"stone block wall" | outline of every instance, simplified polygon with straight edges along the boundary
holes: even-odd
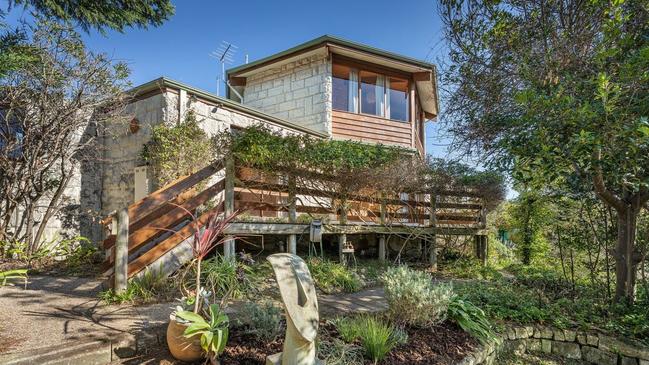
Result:
[[[243,104],[256,108],[264,112],[320,132],[331,134],[332,106],[332,77],[331,64],[326,55],[311,55],[270,70],[258,73],[247,78],[243,96]]]
[[[133,203],[134,197],[134,167],[142,165],[141,154],[143,145],[150,140],[153,126],[169,120],[166,93],[162,93],[135,101],[126,108],[125,113],[137,119],[139,123],[139,130],[133,134],[130,130],[128,120],[108,126],[102,135],[104,150],[102,174],[101,201],[101,214],[105,216],[111,212]]]
[[[134,168],[142,165],[141,154],[142,148],[151,138],[152,127],[160,123],[172,125],[183,120],[188,112],[193,111],[201,127],[208,135],[212,136],[229,129],[233,126],[243,128],[258,124],[265,124],[272,130],[284,133],[294,133],[282,127],[264,120],[224,106],[216,102],[194,97],[183,90],[167,90],[162,93],[135,102],[129,106],[127,113],[133,114],[140,122],[140,130],[135,133],[129,133],[127,125],[114,126],[104,139],[105,152],[102,179],[102,214],[106,215],[113,211],[128,205],[134,202]]]
[[[517,354],[521,354],[527,351],[534,352],[552,354],[568,359],[581,360],[598,365],[649,365],[649,347],[622,341],[600,333],[569,330],[540,326],[526,326],[524,327],[508,327],[502,335],[501,343],[482,346],[472,354],[466,357],[460,364],[464,365],[495,364],[496,355],[499,349],[503,347]]]

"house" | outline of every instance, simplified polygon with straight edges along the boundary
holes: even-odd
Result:
[[[80,166],[79,177],[65,192],[68,201],[77,206],[78,232],[94,242],[101,242],[108,255],[103,267],[109,275],[117,263],[128,261],[128,276],[135,275],[154,264],[168,272],[185,262],[191,254],[188,213],[218,196],[226,211],[257,209],[260,216],[287,219],[284,223],[238,221],[229,226],[229,234],[284,237],[287,252],[296,252],[298,237],[309,231],[309,224],[297,222],[297,215],[317,212],[331,217],[329,226],[322,228],[322,233],[337,241],[340,255],[351,248],[346,241],[346,234],[363,235],[379,258],[385,258],[390,246],[400,239],[386,243],[386,236],[396,233],[438,234],[477,235],[484,249],[484,205],[474,196],[463,196],[464,192],[450,191],[449,201],[438,204],[435,196],[423,186],[420,191],[394,197],[379,204],[356,194],[353,201],[374,222],[368,225],[359,221],[356,214],[349,226],[347,212],[334,207],[326,208],[311,205],[307,202],[323,198],[322,192],[292,193],[287,181],[276,181],[273,188],[246,185],[237,167],[228,167],[227,161],[216,162],[187,177],[163,187],[155,186],[142,156],[143,147],[151,138],[153,126],[163,124],[172,125],[183,121],[190,111],[208,135],[259,124],[285,135],[307,135],[315,138],[358,141],[362,143],[396,146],[420,156],[425,156],[425,122],[436,118],[438,111],[436,69],[432,64],[331,36],[323,36],[282,52],[227,70],[227,97],[222,97],[164,77],[133,88],[126,111],[130,123],[117,122],[96,131],[103,153],[103,159]],[[116,242],[128,242],[128,260],[116,260]],[[230,239],[224,247],[224,254],[229,257],[235,253],[235,241]],[[395,224],[387,228],[383,219],[387,208]],[[203,223],[218,206],[201,213],[197,220]],[[64,231],[55,219],[51,227],[54,234]],[[435,261],[433,248],[429,253],[431,262]],[[195,189],[205,181],[207,188]],[[120,240],[116,232],[126,232]],[[295,200],[306,202],[296,206]],[[179,231],[174,236],[168,230]]]
[[[225,129],[261,123],[274,129],[290,133],[308,134],[316,138],[345,139],[405,147],[425,156],[425,121],[436,118],[438,108],[435,65],[331,36],[323,36],[276,54],[229,70],[227,74],[228,85],[226,98],[163,77],[131,89],[133,100],[125,112],[133,115],[131,126],[104,133],[103,141],[105,153],[100,182],[90,205],[104,216],[141,198],[154,190],[140,156],[143,145],[151,138],[151,127],[159,123],[178,123],[191,108],[208,134],[215,134]],[[95,240],[101,239],[100,227],[95,227],[93,232],[83,232]]]
[[[436,118],[438,111],[438,103],[435,65],[331,36],[325,35],[287,50],[253,62],[228,70],[228,98],[318,132],[326,134],[328,138],[356,140],[371,143],[381,143],[415,149],[423,156],[425,152],[425,122]]]

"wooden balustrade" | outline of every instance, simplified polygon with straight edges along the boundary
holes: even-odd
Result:
[[[338,204],[340,197],[333,191],[302,186],[293,177],[281,178],[279,174],[267,174],[248,168],[237,168],[232,160],[216,162],[191,175],[179,179],[132,204],[122,211],[128,218],[119,224],[120,237],[125,240],[126,254],[120,250],[118,259],[115,251],[117,235],[111,234],[105,239],[103,246],[109,253],[102,267],[107,275],[126,271],[128,277],[135,275],[190,237],[195,227],[204,225],[211,214],[236,211],[253,213],[261,217],[284,214],[289,224],[297,224],[299,215],[303,214],[328,216],[342,226],[371,224],[380,227],[413,225],[432,232],[452,232],[453,227],[458,227],[458,234],[466,233],[468,228],[474,229],[484,228],[486,223],[485,210],[476,193],[450,190],[438,191],[433,195],[422,192],[410,193],[405,200],[398,196],[378,196],[367,193],[348,194],[344,205]],[[217,206],[194,218],[195,211],[216,197],[223,197]],[[288,247],[290,252],[296,252],[296,233],[288,233]],[[379,258],[385,258],[385,232],[379,235]],[[224,254],[234,255],[234,240],[228,240],[224,248]],[[436,261],[433,248],[427,248],[431,261]],[[225,176],[214,181],[214,176],[225,169]],[[344,245],[346,238],[344,233],[339,233],[339,242]],[[317,179],[319,174],[312,172],[305,172],[310,178]],[[112,216],[103,221],[108,227],[112,222]],[[329,202],[320,206],[314,200]],[[322,176],[324,181],[331,181],[330,177]],[[171,235],[170,230],[178,230]],[[128,221],[126,229],[123,222]],[[127,268],[122,267],[126,261]]]

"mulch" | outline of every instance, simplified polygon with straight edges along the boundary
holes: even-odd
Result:
[[[242,365],[265,364],[266,356],[281,352],[283,343],[283,338],[279,338],[271,342],[267,343],[258,340],[255,336],[248,334],[236,334],[232,333],[224,352],[220,358],[222,364],[233,365]]]
[[[408,343],[392,350],[390,354],[379,364],[400,365],[449,365],[457,363],[477,347],[478,342],[454,324],[448,321],[434,327],[426,329],[414,328],[407,329],[409,337]],[[253,335],[244,333],[231,329],[230,336],[225,351],[220,358],[222,365],[254,365],[265,364],[265,357],[282,351],[283,336],[269,343],[261,341]],[[112,364],[161,364],[168,365],[185,364],[174,359],[164,345],[156,348],[149,349],[148,354],[141,354],[135,358],[115,362]],[[323,321],[319,331],[320,338],[329,338],[338,336],[335,329],[330,323]],[[365,363],[369,365],[373,363],[369,361]]]
[[[408,343],[397,348],[390,352],[383,363],[392,365],[423,364],[448,365],[455,364],[473,351],[478,345],[477,341],[453,323],[447,321],[434,327],[426,329],[417,329],[409,328],[407,331],[409,336]]]

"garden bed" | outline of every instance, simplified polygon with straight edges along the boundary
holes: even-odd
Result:
[[[478,342],[470,335],[463,331],[455,324],[448,321],[428,329],[407,329],[409,337],[407,344],[398,347],[390,353],[384,361],[385,364],[397,365],[416,364],[456,364],[478,346]]]

